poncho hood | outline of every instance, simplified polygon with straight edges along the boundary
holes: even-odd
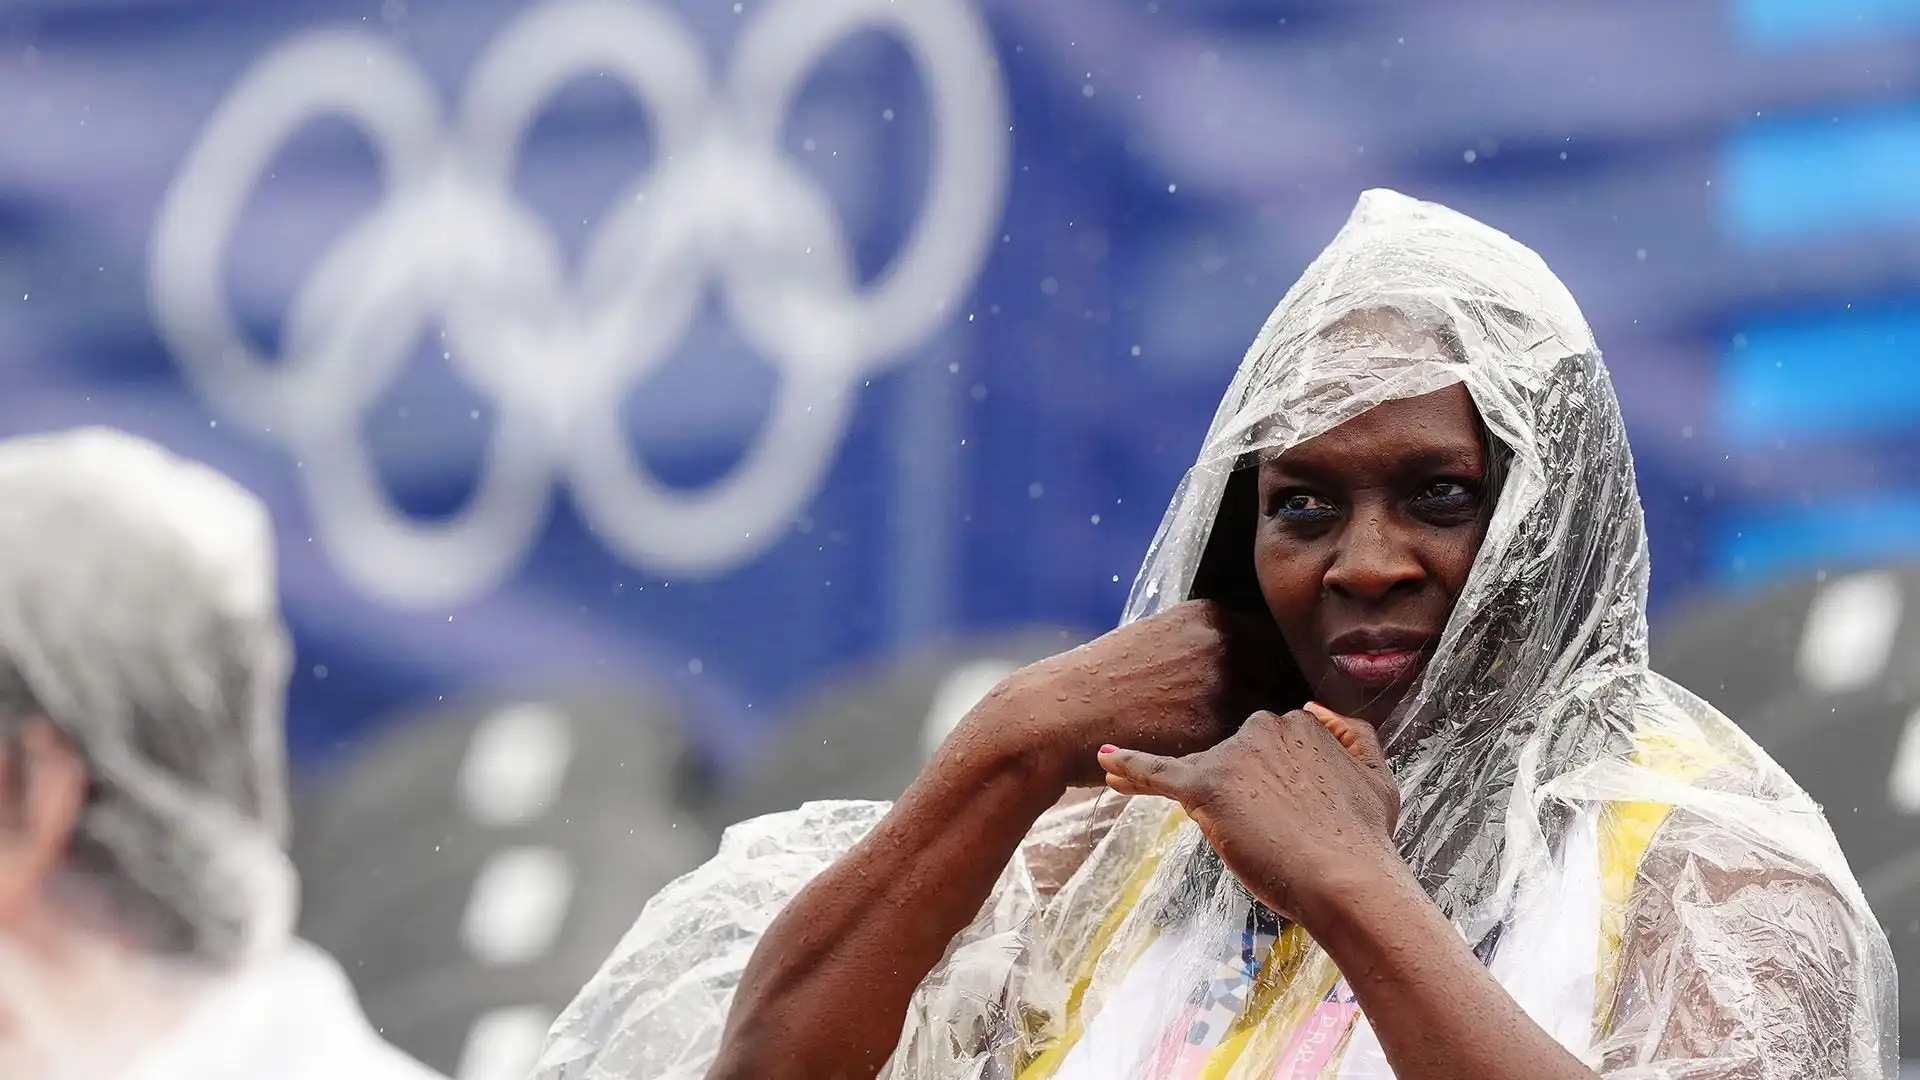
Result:
[[[1512,882],[1499,883],[1511,791],[1519,782],[1523,801],[1539,778],[1564,772],[1630,737],[1630,716],[1582,704],[1610,694],[1631,693],[1646,673],[1647,544],[1626,432],[1608,374],[1573,297],[1534,252],[1498,231],[1447,208],[1383,190],[1366,191],[1348,222],[1281,301],[1246,354],[1194,465],[1178,489],[1129,598],[1126,620],[1144,617],[1191,595],[1231,472],[1253,460],[1281,453],[1384,403],[1465,383],[1487,429],[1508,455],[1504,484],[1474,566],[1426,672],[1388,725],[1388,748],[1404,787],[1402,849],[1434,895],[1475,941],[1499,924]],[[1531,816],[1522,808],[1513,826],[1527,830]],[[1363,325],[1401,327],[1399,334],[1365,330]]]

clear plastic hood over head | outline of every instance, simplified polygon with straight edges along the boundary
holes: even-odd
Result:
[[[1386,725],[1388,752],[1404,798],[1398,846],[1438,904],[1527,1013],[1605,1076],[1637,1078],[1888,1078],[1896,1070],[1893,967],[1888,947],[1818,809],[1730,720],[1646,667],[1647,545],[1626,434],[1608,374],[1575,302],[1538,256],[1502,233],[1443,207],[1373,190],[1271,315],[1233,379],[1195,464],[1182,481],[1136,581],[1125,618],[1142,618],[1192,595],[1232,472],[1326,432],[1376,405],[1464,383],[1505,466],[1483,544],[1426,671]],[[1155,1080],[1168,1075],[1162,1059],[1099,1046],[1101,1010],[1125,1000],[1133,1028],[1162,1032],[1208,993],[1225,951],[1238,949],[1254,903],[1172,803],[1103,795],[1043,815],[987,905],[918,989],[888,1073],[895,1078],[1078,1078],[1093,1053],[1108,1077]],[[733,987],[765,925],[808,879],[853,844],[886,810],[884,803],[817,804],[736,827],[713,862],[662,891],[553,1031],[539,1077],[695,1079],[712,1059]],[[1285,983],[1234,1019],[1243,1039],[1221,1076],[1269,1078],[1296,1023],[1339,975],[1312,942],[1287,958]],[[1361,1019],[1327,1076],[1386,1075]]]
[[[264,505],[229,479],[138,438],[103,428],[0,441],[0,728],[39,716],[48,719],[80,753],[93,789],[78,826],[71,868],[116,894],[115,912],[141,921],[136,937],[221,968],[283,947],[291,932],[296,890],[292,868],[281,848],[288,819],[282,717],[291,652],[277,606],[272,530]]]
[[[1522,746],[1538,751],[1535,767],[1555,771],[1596,752],[1608,737],[1607,724],[1564,713],[1568,689],[1645,669],[1647,546],[1626,433],[1608,376],[1577,304],[1538,256],[1503,234],[1444,207],[1376,189],[1365,193],[1347,224],[1281,301],[1245,357],[1137,578],[1125,617],[1136,619],[1189,596],[1231,471],[1331,430],[1376,405],[1465,383],[1488,431],[1508,455],[1505,482],[1475,565],[1427,672],[1389,725],[1388,744],[1404,783],[1403,848],[1437,898],[1475,940],[1504,915],[1497,883],[1508,787]]]

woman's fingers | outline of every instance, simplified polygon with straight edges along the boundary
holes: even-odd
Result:
[[[1125,795],[1152,795],[1173,799],[1189,807],[1207,800],[1205,771],[1201,763],[1207,752],[1182,758],[1168,757],[1109,745],[1101,746],[1097,759],[1106,773],[1106,786]],[[1303,706],[1306,716],[1326,729],[1358,763],[1372,767],[1384,767],[1384,755],[1376,733],[1370,723],[1340,715],[1314,701]],[[1234,741],[1261,737],[1261,733],[1301,721],[1298,712],[1283,718],[1269,712],[1255,713],[1224,746],[1232,745]]]
[[[1106,774],[1107,786],[1119,793],[1129,795],[1152,795],[1184,801],[1192,768],[1184,759],[1173,758],[1107,745],[1100,748],[1098,759]]]
[[[1361,763],[1372,766],[1384,764],[1384,755],[1375,730],[1371,724],[1343,716],[1316,702],[1308,702],[1303,708],[1320,723]]]

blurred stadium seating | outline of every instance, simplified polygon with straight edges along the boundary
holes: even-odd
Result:
[[[693,808],[702,801],[700,771],[681,735],[686,719],[665,696],[639,687],[452,705],[406,717],[337,768],[307,784],[297,803],[295,857],[304,877],[303,933],[342,960],[371,1018],[398,1045],[460,1080],[520,1080],[552,1019],[594,971],[654,890],[709,856],[717,839]]]
[[[760,766],[719,790],[683,734],[693,720],[674,696],[646,686],[451,704],[397,719],[346,759],[304,785],[297,806],[295,854],[304,882],[303,932],[345,964],[373,1021],[397,1044],[461,1080],[519,1080],[553,1017],[593,973],[655,889],[710,855],[724,824],[820,798],[892,799],[913,779],[931,751],[979,697],[1018,667],[1077,645],[1085,636],[1051,627],[957,641],[858,668],[830,681],[758,753]]]
[[[1086,636],[1065,630],[1035,629],[924,649],[826,681],[802,704],[776,740],[764,749],[757,764],[726,787],[720,817],[730,822],[789,808],[812,799],[894,799],[914,779],[932,751],[979,698],[1018,668],[1081,644]]]

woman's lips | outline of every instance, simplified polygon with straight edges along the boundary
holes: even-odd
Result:
[[[1353,682],[1367,688],[1384,688],[1406,680],[1413,674],[1421,660],[1421,651],[1413,649],[1395,649],[1391,650],[1335,653],[1331,657],[1332,663]]]

